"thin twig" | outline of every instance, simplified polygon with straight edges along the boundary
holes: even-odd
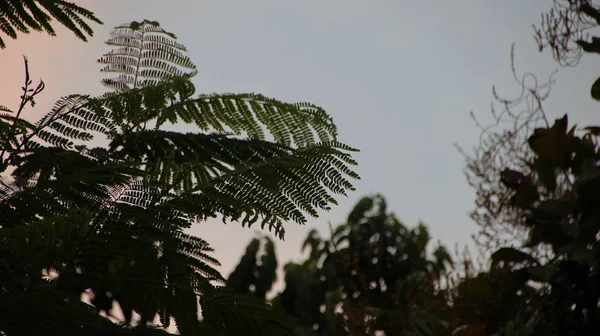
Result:
[[[41,79],[40,82],[34,90],[29,88],[32,83],[30,76],[27,57],[23,55],[25,70],[25,82],[22,88],[23,94],[21,97],[21,101],[15,117],[12,121],[11,127],[9,131],[9,136],[15,131],[17,123],[20,119],[22,113],[26,105],[29,103],[33,106],[35,103],[34,97],[44,90],[45,86],[44,82]],[[4,157],[7,149],[5,146],[0,153],[0,158],[2,165],[11,160],[12,154],[5,162]],[[33,93],[29,94],[30,90]],[[15,149],[18,150],[20,146]]]

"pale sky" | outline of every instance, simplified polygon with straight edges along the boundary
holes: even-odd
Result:
[[[324,107],[333,117],[338,127],[341,141],[361,150],[355,157],[359,163],[357,171],[363,178],[356,183],[357,190],[347,198],[339,197],[340,205],[304,227],[291,223],[287,227],[286,242],[277,242],[280,264],[299,256],[300,244],[310,229],[316,226],[322,233],[327,233],[327,222],[341,223],[357,200],[367,194],[379,192],[387,198],[389,206],[408,227],[422,221],[429,226],[433,236],[452,248],[454,243],[467,244],[477,228],[467,215],[473,208],[474,194],[463,175],[464,160],[452,145],[455,141],[468,150],[475,144],[479,133],[469,116],[471,110],[484,120],[489,116],[492,84],[508,97],[519,91],[510,71],[510,45],[516,42],[516,64],[521,73],[531,71],[543,80],[558,67],[549,53],[538,54],[531,27],[550,6],[552,1],[492,0],[419,1],[363,0],[310,0],[298,1],[272,0],[234,1],[82,0],[76,2],[93,11],[106,24],[94,27],[96,34],[88,43],[81,42],[62,28],[55,39],[45,34],[21,35],[17,41],[8,41],[8,49],[0,52],[0,105],[16,106],[22,81],[22,54],[29,56],[32,78],[43,78],[48,87],[35,108],[27,111],[32,119],[39,118],[60,96],[75,93],[102,94],[100,65],[94,62],[108,49],[103,43],[114,26],[129,21],[146,19],[159,21],[164,28],[176,34],[199,69],[195,82],[199,92],[255,92],[290,102],[309,101]],[[598,105],[589,96],[589,87],[600,74],[592,65],[595,58],[589,55],[576,69],[560,69],[547,110],[552,118],[562,116],[567,110],[571,120],[583,125],[598,122]],[[206,222],[192,231],[208,240],[216,250],[224,274],[228,275],[239,259],[255,230],[242,229],[238,223]]]

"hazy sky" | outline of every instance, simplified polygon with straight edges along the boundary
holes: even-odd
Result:
[[[108,49],[103,43],[112,27],[121,23],[144,19],[157,20],[189,48],[189,54],[200,70],[195,80],[200,92],[257,92],[286,101],[309,101],[324,107],[334,118],[340,132],[340,140],[361,150],[356,156],[362,180],[356,183],[357,191],[346,198],[340,198],[340,206],[304,227],[288,224],[286,241],[277,244],[281,262],[298,256],[301,242],[310,228],[315,227],[326,233],[328,220],[334,224],[342,222],[353,204],[363,195],[379,192],[386,196],[390,207],[407,226],[414,226],[420,220],[429,226],[433,236],[448,245],[468,243],[476,228],[467,215],[473,205],[474,195],[463,175],[464,160],[452,145],[456,142],[468,149],[474,145],[479,133],[469,116],[470,110],[483,119],[489,116],[492,84],[509,97],[519,90],[510,73],[510,45],[516,42],[516,63],[521,72],[532,71],[543,80],[558,66],[548,53],[538,54],[531,26],[550,5],[552,1],[492,0],[419,1],[355,0],[322,0],[286,1],[278,0],[228,1],[89,0],[76,2],[95,12],[106,24],[94,27],[97,34],[86,44],[62,28],[55,39],[41,33],[23,36],[16,41],[8,41],[8,49],[0,52],[0,105],[16,106],[22,79],[22,53],[29,57],[33,78],[43,78],[48,87],[36,108],[27,111],[32,119],[39,117],[62,95],[73,93],[102,93],[100,65],[94,62]],[[589,97],[589,87],[600,74],[591,64],[596,59],[588,57],[576,69],[560,69],[548,110],[553,119],[569,110],[570,118],[584,125],[598,121],[597,106]],[[210,222],[197,226],[193,232],[209,240],[223,264],[222,271],[228,276],[255,230],[242,229],[237,223]]]

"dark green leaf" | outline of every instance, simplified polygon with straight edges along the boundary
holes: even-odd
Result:
[[[554,265],[546,265],[544,266],[530,267],[527,269],[530,275],[532,276],[531,279],[535,281],[542,282],[549,282],[553,275],[554,275],[555,269]]]
[[[598,78],[593,84],[591,88],[591,93],[590,91],[592,98],[594,98],[596,100],[600,100],[600,78]]]
[[[596,136],[600,136],[600,126],[588,126],[590,127],[585,127],[584,130],[586,130],[592,134]]]
[[[529,262],[537,265],[537,260],[533,257],[527,253],[526,253],[514,248],[507,247],[501,248],[492,254],[491,258],[492,260],[492,268],[495,268],[499,261],[500,262],[516,263]]]
[[[542,184],[549,192],[553,192],[556,188],[557,183],[556,182],[556,167],[552,161],[545,159],[540,158],[536,158],[534,162],[534,170],[536,171],[538,178]]]

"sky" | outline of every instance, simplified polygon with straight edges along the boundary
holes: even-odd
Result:
[[[105,25],[94,25],[95,35],[86,44],[64,29],[58,29],[58,38],[38,33],[20,36],[16,41],[8,41],[8,49],[0,51],[0,105],[16,107],[23,76],[22,55],[29,57],[31,78],[42,78],[47,86],[36,107],[27,111],[27,117],[36,121],[60,96],[75,93],[102,94],[105,90],[100,84],[100,65],[95,62],[109,48],[103,44],[111,29],[118,24],[146,19],[159,21],[163,28],[176,34],[179,41],[188,47],[190,56],[200,70],[195,80],[199,92],[256,92],[288,102],[308,101],[321,106],[333,117],[339,129],[339,140],[362,151],[354,156],[360,165],[355,169],[363,178],[355,183],[357,190],[346,198],[339,197],[339,206],[302,226],[291,223],[286,227],[286,240],[276,242],[280,264],[299,257],[301,242],[312,227],[328,233],[327,223],[341,224],[354,204],[365,195],[381,192],[387,199],[389,208],[410,228],[420,221],[429,226],[432,236],[448,246],[469,244],[477,228],[468,215],[474,204],[474,193],[463,174],[464,160],[453,145],[457,143],[468,150],[475,145],[480,134],[469,115],[472,110],[482,120],[489,119],[493,84],[503,96],[512,97],[520,91],[510,72],[510,46],[516,42],[516,66],[519,73],[532,72],[542,80],[559,68],[547,112],[553,119],[569,112],[570,119],[582,125],[598,123],[598,104],[589,97],[589,88],[600,73],[593,65],[595,58],[588,55],[577,68],[560,69],[549,53],[540,54],[533,39],[532,23],[538,23],[541,14],[550,8],[551,1],[515,0],[395,1],[389,0],[309,0],[299,1],[265,0],[242,1],[190,0],[83,0],[75,2],[96,13]],[[238,223],[205,222],[196,226],[192,232],[210,241],[222,265],[220,270],[228,276],[257,230],[242,229]]]

